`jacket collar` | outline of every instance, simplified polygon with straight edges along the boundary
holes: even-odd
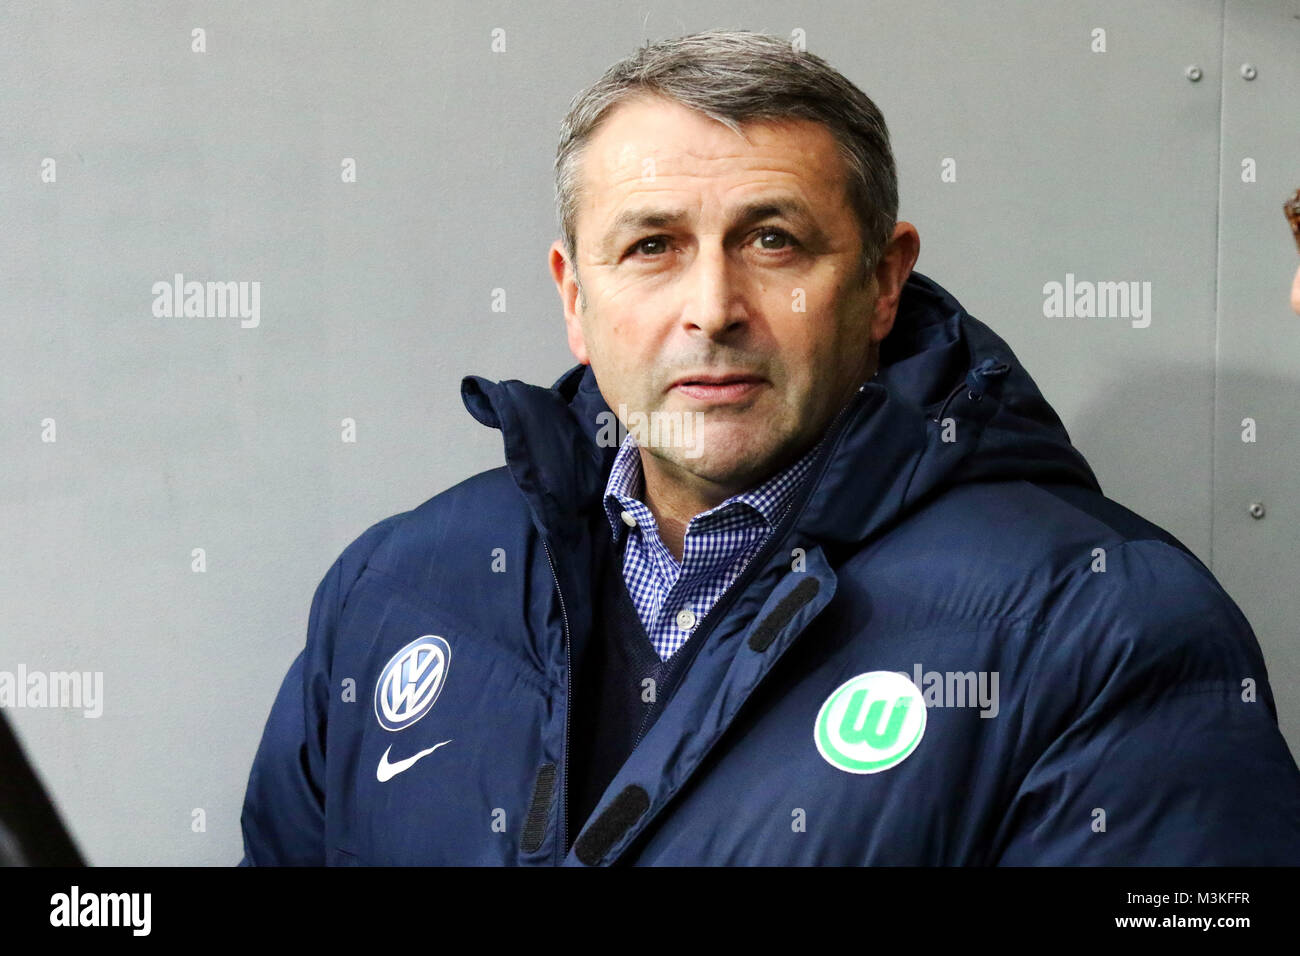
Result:
[[[851,544],[866,539],[945,486],[963,482],[1019,479],[1076,483],[1101,491],[1085,458],[1071,444],[1063,424],[1007,344],[934,281],[914,270],[904,287],[894,327],[882,345],[880,369],[840,413],[823,438],[823,451],[805,479],[815,484],[794,527],[815,540]],[[605,482],[617,451],[613,416],[589,366],[576,365],[547,389],[515,380],[496,382],[471,374],[462,380],[462,400],[478,422],[502,430],[507,467],[532,508],[538,526],[559,542],[591,508],[600,509]]]

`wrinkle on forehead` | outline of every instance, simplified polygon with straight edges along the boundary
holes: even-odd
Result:
[[[744,125],[742,136],[709,118],[671,101],[645,97],[623,103],[596,133],[583,160],[584,170],[581,202],[589,218],[598,218],[596,225],[580,231],[597,236],[601,245],[615,217],[642,196],[680,191],[698,196],[703,180],[724,199],[740,190],[756,191],[777,186],[795,192],[804,204],[833,216],[844,209],[845,171],[842,155],[830,130],[815,121],[799,119],[762,120]]]

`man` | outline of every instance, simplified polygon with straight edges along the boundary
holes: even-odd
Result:
[[[896,181],[885,122],[869,98],[818,58],[749,33],[712,33],[646,46],[573,104],[556,160],[563,237],[549,255],[577,365],[551,388],[466,377],[461,390],[471,415],[503,433],[506,462],[368,529],[337,559],[314,596],[307,643],[281,686],[250,776],[242,820],[246,864],[1300,864],[1300,774],[1279,732],[1264,661],[1249,625],[1206,568],[1171,535],[1102,496],[1091,470],[1008,345],[914,267],[918,232],[897,218]]]

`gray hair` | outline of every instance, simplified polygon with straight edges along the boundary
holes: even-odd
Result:
[[[598,82],[575,97],[562,124],[555,164],[555,199],[566,257],[576,273],[576,215],[582,192],[578,168],[587,144],[611,109],[627,99],[654,94],[700,112],[742,135],[740,125],[749,121],[800,118],[823,123],[833,135],[846,164],[849,201],[859,221],[863,250],[861,280],[868,281],[894,232],[898,203],[897,176],[885,120],[871,98],[817,55],[797,50],[783,38],[746,31],[710,31],[644,45],[634,54],[610,67]]]

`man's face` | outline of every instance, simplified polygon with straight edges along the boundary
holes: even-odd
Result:
[[[847,199],[845,168],[830,130],[812,121],[748,124],[748,142],[701,114],[661,98],[639,98],[617,106],[590,142],[582,163],[583,202],[577,216],[577,269],[586,303],[580,304],[559,243],[552,247],[551,266],[565,303],[569,344],[578,361],[591,364],[606,403],[628,424],[620,409],[702,423],[692,449],[681,443],[643,446],[668,472],[719,487],[742,489],[774,472],[810,446],[859,385],[874,373],[875,347],[892,326],[893,308],[876,311],[878,278],[863,282],[860,228]]]

